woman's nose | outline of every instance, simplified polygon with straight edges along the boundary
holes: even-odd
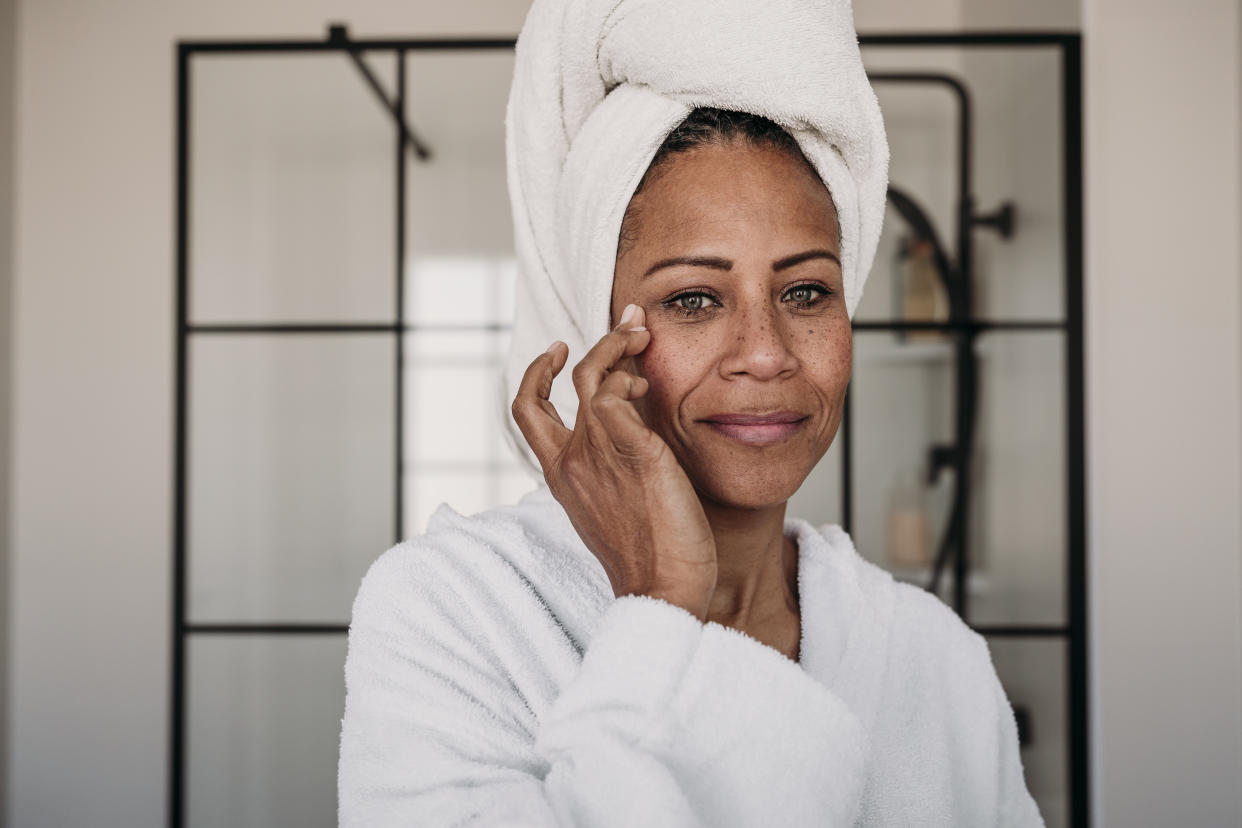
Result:
[[[719,370],[726,379],[747,375],[764,382],[794,372],[799,364],[791,345],[790,333],[777,308],[766,302],[760,307],[747,307],[735,314],[727,334],[728,340]]]

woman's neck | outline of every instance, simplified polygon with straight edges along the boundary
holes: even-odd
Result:
[[[708,612],[707,620],[744,630],[763,626],[777,619],[798,613],[797,577],[798,551],[796,542],[784,535],[785,502],[763,510],[741,510],[704,500],[703,507],[715,537],[718,570],[717,583]]]

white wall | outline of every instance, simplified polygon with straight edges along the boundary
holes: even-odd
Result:
[[[1081,25],[1081,10],[1082,0],[963,0],[963,24],[965,28],[976,30],[1003,30],[1022,29],[1040,31],[1078,31]]]
[[[1242,824],[1242,618],[1239,607],[1242,578],[1242,480],[1239,443],[1242,312],[1239,191],[1240,125],[1239,8],[1234,0],[1087,0],[1084,11],[1086,93],[1088,512],[1094,640],[1095,796],[1101,825],[1225,826]]]
[[[9,508],[11,379],[10,365],[12,356],[10,338],[12,264],[13,191],[12,187],[13,157],[13,106],[15,55],[15,41],[14,34],[16,5],[14,0],[0,0],[0,629],[8,629]],[[7,636],[0,633],[0,748],[7,744],[7,725],[3,712],[6,706],[9,680]],[[0,749],[0,816],[8,794],[5,782],[5,752]]]

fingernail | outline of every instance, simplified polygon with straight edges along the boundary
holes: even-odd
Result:
[[[562,343],[558,340],[552,343],[547,349],[544,353],[551,353]]]
[[[631,331],[637,332],[641,331],[645,331],[648,329],[644,326],[637,326],[629,329]]]
[[[623,326],[633,319],[639,309],[636,304],[628,304],[624,310],[619,325]]]

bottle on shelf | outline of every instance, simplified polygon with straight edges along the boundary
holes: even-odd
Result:
[[[930,241],[916,237],[906,237],[900,244],[898,258],[897,301],[900,320],[910,322],[943,322],[948,320],[949,311],[947,297],[942,279],[937,269],[933,246]],[[920,341],[938,341],[944,337],[940,331],[907,331],[901,339]]]
[[[889,566],[894,569],[921,569],[930,566],[932,558],[930,524],[927,505],[927,493],[918,469],[911,466],[898,475],[890,493],[887,527],[887,546]]]

